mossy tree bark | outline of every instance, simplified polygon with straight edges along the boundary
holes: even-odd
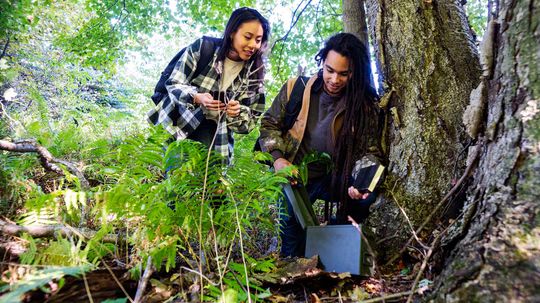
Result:
[[[462,218],[456,224],[444,241],[445,263],[436,284],[437,301],[444,302],[540,302],[540,294],[540,114],[538,109],[540,105],[540,5],[539,1],[501,0],[495,43],[494,75],[488,82],[488,102],[484,138],[479,141],[480,157],[473,183],[468,192]]]
[[[415,229],[432,213],[435,206],[452,187],[453,183],[464,171],[467,139],[461,121],[463,112],[469,101],[469,93],[478,84],[481,71],[477,52],[464,10],[459,0],[439,1],[391,0],[368,0],[366,4],[370,35],[374,44],[381,86],[387,92],[394,91],[390,98],[389,112],[396,112],[390,119],[387,142],[389,159],[388,177],[386,183],[387,190],[375,205],[367,225],[375,226],[378,239],[385,239],[378,249],[383,259],[395,254],[411,234],[411,225]],[[411,224],[407,223],[397,205],[398,202],[410,219]],[[426,237],[430,235],[431,229],[428,225]]]

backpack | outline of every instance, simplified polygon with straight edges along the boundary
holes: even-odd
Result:
[[[285,133],[292,128],[295,123],[302,106],[303,95],[307,81],[309,80],[309,77],[304,76],[300,76],[296,78],[290,78],[287,83],[287,91],[288,101],[286,105],[285,112],[284,120],[283,122],[282,133]],[[254,151],[261,151],[261,147],[258,138],[255,143]]]
[[[216,49],[222,44],[222,39],[218,38],[203,36],[200,51],[200,57],[193,75],[193,78],[196,78],[208,64],[210,64]],[[180,50],[168,64],[161,74],[160,78],[154,89],[154,93],[151,97],[152,101],[157,105],[168,93],[166,87],[166,82],[170,77],[175,66],[178,61],[184,53],[187,47],[185,47]]]

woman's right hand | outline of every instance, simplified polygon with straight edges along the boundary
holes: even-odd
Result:
[[[198,104],[203,106],[208,109],[211,110],[217,111],[226,109],[225,108],[225,104],[218,100],[214,100],[211,94],[207,93],[196,93],[193,98],[194,104]]]

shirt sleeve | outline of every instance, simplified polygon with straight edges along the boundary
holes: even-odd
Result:
[[[197,87],[191,84],[200,56],[200,52],[202,40],[201,38],[186,48],[185,51],[176,64],[169,78],[166,82],[166,86],[170,101],[174,106],[175,113],[171,115],[177,119],[171,123],[178,128],[177,137],[181,139],[185,138],[197,128],[203,119],[204,115],[200,107],[193,105],[193,96],[198,92]]]

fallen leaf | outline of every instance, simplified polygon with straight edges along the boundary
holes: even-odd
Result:
[[[365,300],[366,299],[370,298],[370,296],[362,287],[356,286],[353,290],[351,294],[351,299],[357,301]]]
[[[314,293],[311,293],[310,297],[311,301],[311,303],[320,303],[321,301],[318,296]]]

